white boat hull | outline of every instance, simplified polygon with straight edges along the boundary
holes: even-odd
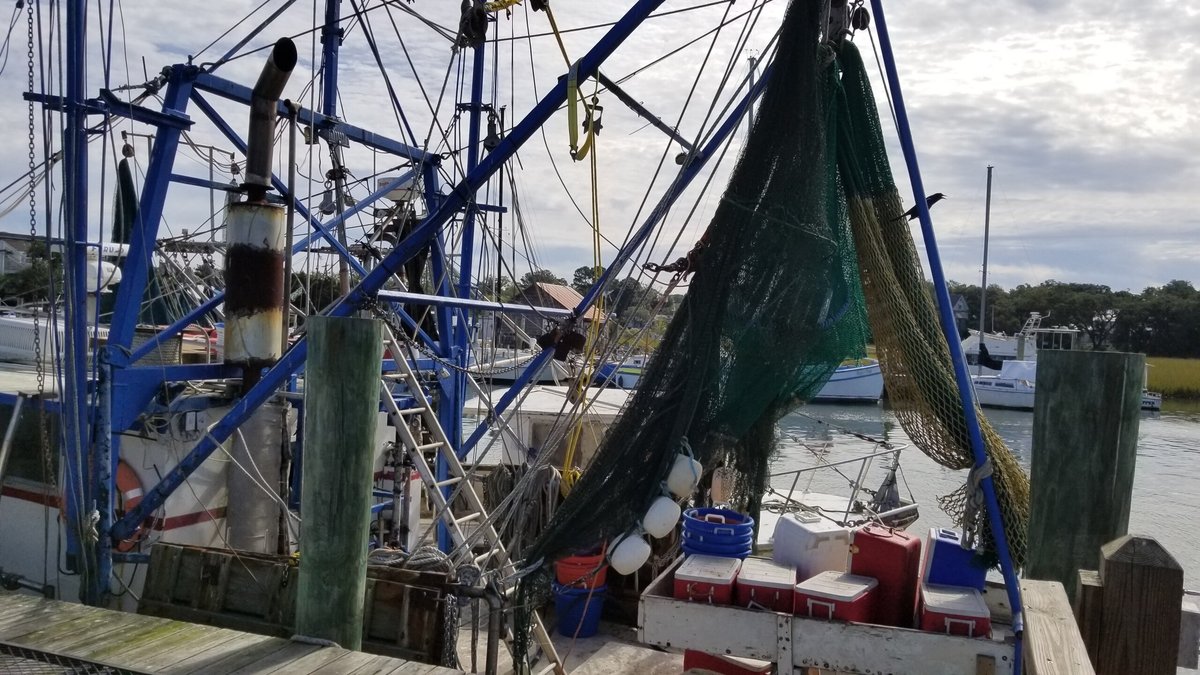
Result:
[[[875,403],[880,400],[884,389],[884,380],[879,362],[874,362],[861,365],[845,365],[838,367],[827,382],[812,400],[816,402],[861,403]]]
[[[468,369],[471,375],[479,380],[502,383],[515,381],[524,371],[535,355],[519,355],[514,357],[498,358],[488,361],[477,363]],[[572,376],[567,367],[558,361],[550,360],[533,378],[531,382],[537,384],[560,384]]]

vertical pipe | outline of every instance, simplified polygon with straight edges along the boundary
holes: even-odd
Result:
[[[83,550],[78,537],[84,518],[83,512],[94,505],[93,486],[85,479],[88,430],[87,375],[86,255],[88,207],[88,167],[85,98],[86,76],[86,5],[84,0],[69,0],[66,4],[67,23],[66,48],[66,92],[67,106],[64,137],[64,199],[65,310],[64,416],[66,475],[65,482],[68,549],[68,567],[82,571],[82,599],[87,604],[98,604],[104,581],[98,578],[88,561],[95,552]],[[79,567],[80,557],[84,559],[83,567]]]
[[[297,142],[296,131],[299,105],[290,100],[285,101],[289,114],[289,163],[287,188],[288,194],[285,228],[284,268],[282,337],[280,354],[287,350],[290,331],[292,269],[294,250],[294,230],[296,195],[295,191],[296,175],[296,146]]]
[[[470,325],[468,312],[453,311],[449,313],[452,324],[442,330],[452,330],[453,340],[451,359],[457,367],[443,381],[443,397],[439,410],[439,420],[453,449],[462,445],[463,412],[468,362]],[[485,68],[485,39],[474,46],[466,170],[468,174],[475,171],[479,163],[480,129]],[[475,193],[467,203],[463,221],[463,232],[459,260],[458,297],[470,298],[476,218]],[[439,547],[446,552],[454,545],[444,524],[439,522]],[[439,455],[436,469],[438,481],[448,479],[448,467],[444,458]],[[442,489],[448,499],[451,489],[447,487]]]
[[[982,278],[979,324],[979,331],[977,352],[981,357],[984,346],[985,334],[985,322],[987,303],[987,276],[990,230],[990,209],[993,165],[987,165],[987,175],[985,205],[985,225],[983,255]],[[982,374],[982,365],[977,355],[977,374]]]
[[[112,540],[110,534],[114,513],[115,478],[119,456],[116,450],[111,426],[112,412],[112,369],[107,357],[107,350],[100,350],[98,355],[100,362],[98,377],[96,448],[93,460],[96,477],[96,501],[99,518],[97,525],[98,567],[97,576],[101,583],[101,591],[106,593],[108,580],[112,574]]]
[[[374,436],[378,406],[382,335],[378,321],[372,319],[315,316],[308,319],[308,339],[312,345],[307,363],[304,433],[306,443],[304,474],[302,480],[302,514],[299,581],[296,606],[296,632],[300,635],[332,641],[352,651],[361,649],[373,464]]]
[[[978,419],[970,377],[967,371],[950,304],[948,290],[937,246],[903,97],[881,0],[871,0],[875,23],[899,130],[899,136],[920,221],[936,297],[941,325],[950,351],[976,468],[984,466],[988,461]],[[1020,589],[1009,548],[992,477],[989,472],[981,481],[991,529],[995,541],[1012,613],[1012,627],[1015,635],[1013,675],[1020,675],[1023,623]]]
[[[322,113],[331,118],[337,118],[338,65],[340,44],[342,37],[342,30],[340,26],[340,0],[325,0],[325,17],[321,33],[322,55]]]

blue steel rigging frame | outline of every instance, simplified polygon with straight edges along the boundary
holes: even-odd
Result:
[[[165,382],[227,378],[237,373],[222,364],[138,367],[139,359],[222,302],[219,293],[136,349],[131,344],[169,184],[195,181],[172,172],[182,132],[194,123],[186,112],[192,103],[243,153],[246,144],[205,98],[206,94],[248,105],[251,89],[189,63],[168,67],[162,111],[124,103],[105,91],[98,100],[85,98],[87,15],[85,0],[66,0],[66,87],[62,98],[30,93],[26,97],[65,113],[64,153],[65,191],[67,360],[64,378],[64,500],[68,523],[82,523],[84,510],[98,510],[97,569],[84,584],[84,601],[98,605],[107,594],[112,562],[123,555],[112,551],[112,542],[129,536],[249,415],[303,368],[308,343],[298,340],[162,480],[148,491],[140,504],[114,522],[113,507],[120,434],[129,429]],[[322,223],[294,199],[296,210],[316,231],[293,246],[293,255],[318,236],[335,248],[361,274],[361,282],[326,312],[343,317],[376,300],[419,301],[380,290],[421,247],[442,245],[441,229],[462,212],[463,234],[457,284],[442,284],[440,297],[430,297],[443,327],[439,341],[420,336],[432,353],[460,367],[440,378],[443,426],[461,456],[468,454],[489,427],[490,416],[464,441],[461,435],[469,325],[465,320],[450,321],[451,312],[503,306],[470,299],[476,206],[474,195],[567,98],[567,82],[564,76],[484,158],[479,156],[485,47],[474,47],[466,172],[445,196],[437,189],[439,156],[337,120],[337,68],[341,39],[340,0],[328,0],[321,34],[324,94],[321,113],[301,108],[296,121],[316,129],[335,129],[351,141],[412,161],[413,167],[397,183],[419,173],[425,184],[428,212],[422,222],[369,272],[359,265],[333,234],[339,224],[384,197],[393,184],[383,185],[343,213]],[[87,117],[94,114],[117,115],[156,126],[158,130],[140,200],[139,221],[133,231],[107,344],[99,358],[94,388],[87,367],[86,271],[88,194]],[[872,0],[900,132],[947,334],[978,464],[985,463],[972,396],[953,331],[932,225],[923,199],[919,171],[880,0]],[[595,302],[605,283],[620,271],[711,156],[729,136],[770,78],[769,67],[728,114],[706,146],[691,155],[658,203],[572,314],[579,317]],[[664,0],[638,0],[576,64],[578,78],[595,77],[601,64]],[[1014,612],[1014,630],[1021,631],[1019,588],[1003,532],[991,477],[981,480]],[[552,348],[539,353],[494,407],[500,415],[552,355]],[[82,543],[74,527],[67,527],[69,558],[80,556]],[[85,457],[91,460],[96,481],[86,483]],[[284,181],[272,176],[273,188],[286,194]],[[418,324],[396,307],[406,325],[414,329]],[[281,101],[278,116],[289,115]],[[1020,666],[1020,639],[1014,665]]]

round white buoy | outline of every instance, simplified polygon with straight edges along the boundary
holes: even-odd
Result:
[[[668,490],[674,495],[679,498],[687,497],[691,495],[699,483],[703,467],[700,462],[684,454],[679,454],[676,458],[668,475],[667,482]]]
[[[681,516],[681,506],[668,496],[659,496],[652,503],[643,520],[643,529],[651,536],[657,538],[666,537],[673,531]]]
[[[633,574],[645,564],[651,555],[651,546],[637,531],[631,531],[619,537],[610,550],[609,556],[611,568],[616,572],[623,575]]]

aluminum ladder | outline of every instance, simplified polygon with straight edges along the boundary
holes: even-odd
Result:
[[[507,550],[490,520],[485,507],[448,440],[401,346],[389,328],[384,324],[385,337],[397,369],[396,373],[385,375],[381,381],[381,401],[428,493],[436,516],[446,527],[455,546],[466,551],[470,561],[482,569],[491,567],[502,572],[511,564]],[[533,637],[548,665],[537,673],[565,674],[565,669],[538,612],[534,610],[532,624]],[[400,410],[392,394],[391,385],[397,382],[405,383],[414,401],[414,406]],[[436,458],[444,459],[448,468],[448,477],[439,481],[435,469],[425,457],[426,451],[433,451]],[[462,496],[469,513],[456,518],[449,505],[455,496]],[[412,418],[420,418],[422,428],[430,435],[430,442],[425,443],[413,433]],[[487,543],[488,550],[477,556],[471,556],[471,541]],[[506,627],[504,640],[511,653],[513,648],[513,635]],[[477,523],[475,532],[469,534],[462,527],[469,523]],[[443,488],[452,488],[450,501],[443,493]]]

